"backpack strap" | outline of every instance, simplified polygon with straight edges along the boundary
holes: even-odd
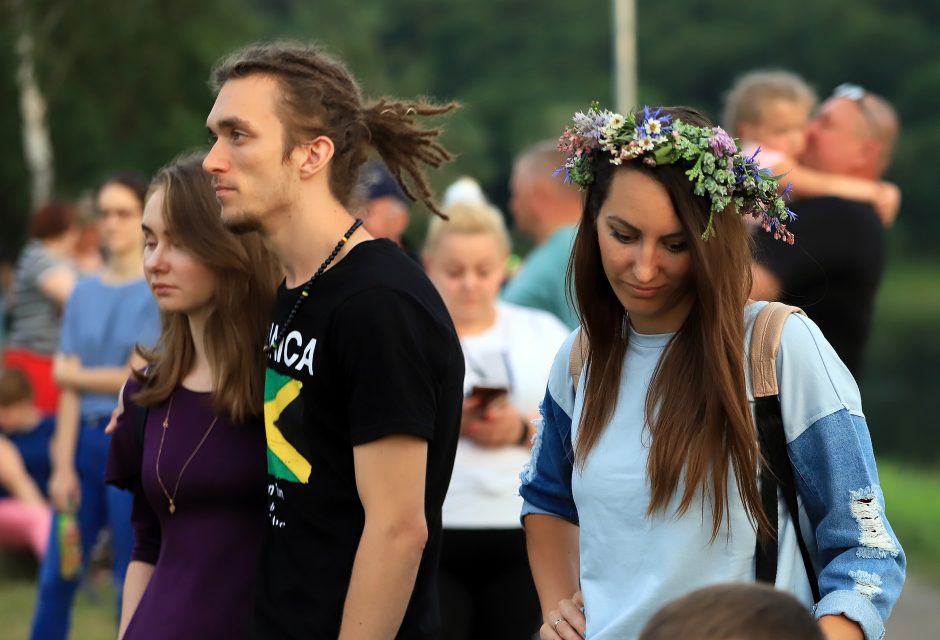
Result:
[[[576,392],[588,353],[590,344],[583,327],[579,327],[569,355],[569,372],[573,382],[573,387]]]
[[[801,531],[796,486],[788,453],[779,398],[779,384],[776,372],[776,363],[783,327],[788,317],[793,313],[804,314],[800,309],[777,302],[769,302],[758,314],[751,337],[749,356],[758,440],[762,458],[760,474],[760,486],[762,506],[773,527],[772,538],[765,546],[758,540],[756,548],[756,580],[774,585],[776,579],[778,559],[777,523],[778,519],[778,487],[796,531],[799,549],[810,584],[815,602],[819,602],[820,598],[817,576]]]

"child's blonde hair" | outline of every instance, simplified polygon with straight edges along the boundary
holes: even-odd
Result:
[[[511,246],[510,239],[502,213],[495,207],[486,203],[478,202],[458,202],[444,209],[450,220],[446,221],[440,218],[434,218],[430,221],[423,250],[424,255],[434,251],[446,235],[485,233],[491,235],[505,252],[509,253]]]
[[[773,70],[756,70],[739,77],[726,95],[723,116],[723,127],[735,136],[740,123],[758,123],[762,116],[762,109],[769,99],[782,99],[803,103],[810,107],[814,106],[817,101],[816,93],[798,74],[774,68]]]

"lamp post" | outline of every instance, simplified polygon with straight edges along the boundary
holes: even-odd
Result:
[[[614,80],[616,103],[616,109],[621,113],[625,113],[636,107],[637,95],[636,9],[636,0],[612,0],[613,6]]]

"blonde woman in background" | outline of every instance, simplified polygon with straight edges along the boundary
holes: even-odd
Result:
[[[488,637],[515,640],[531,637],[539,625],[539,605],[526,558],[525,542],[519,519],[521,503],[517,490],[519,473],[529,457],[529,441],[552,361],[552,352],[560,346],[569,332],[551,313],[498,301],[498,294],[505,277],[511,243],[500,211],[479,200],[456,202],[446,209],[450,222],[435,218],[430,224],[423,255],[426,272],[439,291],[454,321],[465,357],[465,398],[460,437],[452,479],[443,510],[443,546],[440,578],[443,636],[452,639]]]

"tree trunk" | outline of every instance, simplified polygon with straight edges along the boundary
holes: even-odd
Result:
[[[19,33],[16,42],[17,68],[16,77],[22,121],[22,132],[24,156],[31,183],[31,203],[34,208],[46,202],[51,198],[54,179],[53,148],[47,121],[47,108],[45,100],[35,76],[34,43],[25,11],[21,1],[13,1],[9,4],[14,16],[13,24],[17,25]]]

